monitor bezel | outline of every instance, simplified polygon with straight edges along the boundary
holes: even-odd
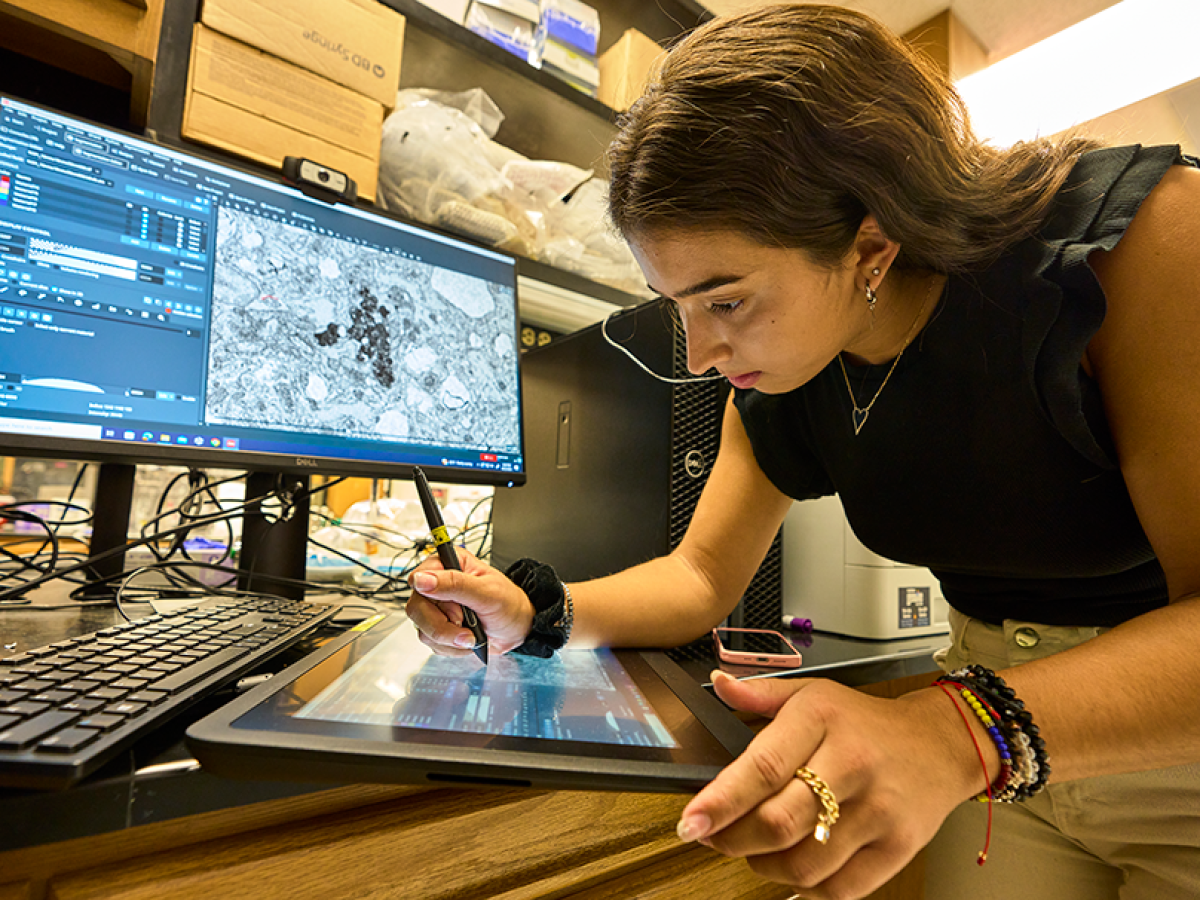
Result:
[[[435,482],[516,487],[526,482],[525,455],[524,403],[520,374],[518,341],[513,350],[518,353],[517,371],[520,455],[522,469],[510,471],[444,465],[438,462],[438,448],[430,448],[430,459],[407,461],[318,456],[197,447],[190,445],[150,443],[28,434],[0,430],[0,455],[127,465],[160,465],[327,477],[350,476],[390,479],[410,478],[415,467],[423,469]],[[116,135],[121,138],[261,182],[301,200],[318,203],[325,202],[284,181],[280,172],[205,148],[170,143],[58,110],[0,91],[0,100]],[[520,326],[518,271],[520,257],[506,251],[366,203],[360,198],[352,204],[340,203],[350,209],[503,258],[512,262],[514,334],[519,340]],[[412,445],[405,445],[407,453],[413,452]]]

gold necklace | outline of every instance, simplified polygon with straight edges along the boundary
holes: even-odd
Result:
[[[841,353],[837,355],[853,410],[852,415],[855,435],[859,434],[864,426],[872,408],[886,386],[904,353],[915,335],[918,325],[933,294],[938,278],[935,273],[918,314],[909,330],[901,350],[896,356],[883,381],[866,407],[860,407],[855,397]]]

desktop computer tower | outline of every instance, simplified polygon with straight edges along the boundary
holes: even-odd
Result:
[[[502,569],[524,555],[552,564],[565,581],[578,581],[609,574],[669,552],[681,542],[717,453],[723,412],[730,387],[724,379],[671,385],[655,379],[606,340],[600,323],[525,353],[521,359],[527,484],[517,488],[496,488],[493,504],[492,563]],[[674,378],[688,378],[684,337],[661,304],[651,303],[613,315],[606,325],[609,336],[657,373]],[[728,624],[740,627],[779,628],[782,602],[782,542],[779,534]]]

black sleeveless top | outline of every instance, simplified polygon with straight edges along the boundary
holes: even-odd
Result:
[[[1037,236],[1017,244],[985,271],[950,278],[935,314],[903,355],[857,436],[845,381],[836,360],[807,384],[783,396],[738,389],[734,399],[762,470],[781,491],[799,500],[838,493],[856,536],[873,551],[895,560],[929,567],[940,580],[948,603],[963,613],[996,623],[1007,618],[1061,625],[1113,625],[1167,603],[1166,579],[1135,513],[1116,460],[1097,385],[1080,368],[1086,346],[1103,321],[1107,303],[1086,258],[1093,250],[1110,250],[1117,244],[1141,203],[1172,164],[1197,164],[1174,147],[1101,149],[1081,156]],[[877,392],[889,367],[846,367],[857,397],[863,403]]]

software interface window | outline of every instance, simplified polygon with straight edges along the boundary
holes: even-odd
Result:
[[[5,99],[0,110],[0,431],[91,441],[421,463],[499,472],[520,470],[520,425],[513,262],[510,258],[349,207],[328,205],[268,181]]]

